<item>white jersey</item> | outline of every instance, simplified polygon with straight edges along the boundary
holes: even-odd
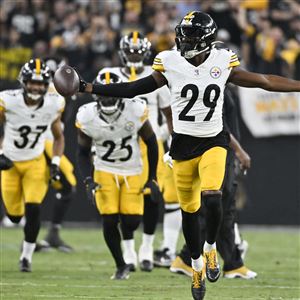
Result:
[[[5,119],[3,147],[4,155],[13,161],[24,161],[33,159],[41,155],[44,150],[45,138],[45,133],[50,126],[63,110],[65,105],[65,101],[63,97],[56,93],[46,93],[43,101],[40,107],[26,105],[22,89],[18,89],[14,90],[8,90],[0,92],[0,105],[4,109]]]
[[[175,50],[164,51],[158,54],[154,60],[152,68],[157,71],[161,72],[167,80],[171,93],[171,104],[174,132],[197,137],[211,137],[215,136],[222,131],[223,127],[222,113],[223,101],[223,94],[227,80],[230,74],[232,68],[240,64],[235,53],[226,49],[219,49],[213,48],[208,57],[202,64],[197,67],[191,64]]]
[[[161,135],[161,131],[159,130],[158,117],[158,110],[170,106],[170,96],[171,98],[170,92],[167,86],[163,86],[163,87],[152,92],[147,94],[137,96],[145,101],[146,101],[149,111],[149,119],[153,129],[156,135],[157,139],[162,139]],[[110,72],[116,74],[121,78],[122,82],[126,82],[130,81],[130,75],[125,72],[125,68],[119,67],[113,67],[109,68],[105,68],[100,71],[99,74],[102,74],[106,72]],[[136,80],[149,76],[153,71],[151,66],[145,66],[143,72],[136,74]]]
[[[142,163],[139,143],[138,140],[138,132],[147,119],[148,114],[148,110],[144,101],[133,99],[124,99],[124,107],[119,117],[113,122],[109,123],[100,117],[97,108],[97,102],[89,103],[80,107],[76,119],[76,126],[84,133],[91,138],[95,147],[96,155],[94,161],[95,170],[101,170],[115,174],[128,176],[142,173]]]

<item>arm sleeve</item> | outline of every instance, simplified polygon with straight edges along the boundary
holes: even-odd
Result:
[[[91,161],[90,148],[88,147],[84,147],[80,145],[78,145],[77,154],[77,162],[80,172],[82,179],[84,179],[87,177],[92,176],[92,172],[93,168]]]
[[[93,84],[92,93],[94,94],[98,94],[102,96],[118,97],[123,98],[132,98],[138,95],[150,93],[158,88],[158,86],[153,76],[150,75],[146,77],[139,80],[127,83],[113,84],[101,85],[103,84]]]
[[[144,140],[144,141],[147,146],[147,154],[149,166],[149,170],[148,179],[156,179],[157,175],[156,177],[158,158],[158,146],[155,134],[153,134],[146,140]]]

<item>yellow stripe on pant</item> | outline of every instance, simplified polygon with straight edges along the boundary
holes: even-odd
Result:
[[[23,216],[25,207],[24,206],[25,203],[34,203],[38,204],[42,203],[47,191],[48,187],[49,174],[48,171],[45,156],[43,154],[38,157],[31,160],[18,162],[14,162],[14,166],[10,169],[1,171],[1,188],[3,201],[8,214],[14,216]]]
[[[221,147],[213,147],[205,152],[200,156],[190,160],[178,161],[173,161],[173,167],[175,184],[177,191],[178,198],[181,208],[186,212],[192,213],[197,211],[201,205],[201,192],[208,190],[220,190],[222,186],[225,174],[227,150]]]

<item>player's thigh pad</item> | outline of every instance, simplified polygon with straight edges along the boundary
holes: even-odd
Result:
[[[226,161],[227,151],[225,148],[219,147],[213,147],[205,152],[201,157],[199,164],[199,170],[201,185],[201,191],[212,190],[221,190],[225,174]]]
[[[200,189],[200,181],[198,171],[198,164],[201,157],[197,157],[190,160],[179,161],[173,160],[173,167],[174,179],[177,192],[178,199],[181,207],[183,211],[191,213],[196,212],[200,207],[201,200]]]
[[[14,163],[14,166],[10,169],[1,171],[1,186],[2,198],[6,209],[8,214],[12,216],[24,216],[24,209],[23,194],[21,182],[21,174],[18,170],[16,164],[18,163]]]
[[[119,175],[120,185],[120,213],[125,215],[129,215],[133,214],[138,215],[142,215],[144,207],[144,202],[143,204],[144,199],[142,191],[143,186],[140,174],[133,176],[128,176],[124,177]]]
[[[117,179],[115,175],[107,172],[95,170],[94,173],[94,181],[102,186],[100,189],[96,191],[95,196],[96,203],[99,213],[104,214],[116,214],[120,212],[120,189],[119,189],[116,181]]]
[[[44,153],[35,159],[29,161],[23,162],[18,162],[18,164],[22,164],[22,167],[24,171],[22,181],[22,185],[24,197],[26,203],[34,203],[38,204],[42,203],[48,189],[49,173],[47,166],[46,159]]]
[[[164,165],[164,171],[162,187],[163,196],[165,203],[178,203],[178,198],[175,186],[173,171],[170,167],[165,164]]]

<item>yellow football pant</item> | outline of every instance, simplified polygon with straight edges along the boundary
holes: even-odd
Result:
[[[25,203],[33,203],[38,204],[42,203],[47,191],[48,187],[49,174],[44,153],[38,157],[32,160],[18,162],[14,162],[14,166],[10,169],[1,171],[1,188],[3,201],[8,214],[14,216],[23,216],[25,211]]]
[[[173,168],[175,184],[180,205],[183,211],[191,213],[195,212],[201,207],[201,192],[211,190],[220,190],[222,186],[225,173],[227,150],[221,147],[213,147],[205,152],[200,156],[193,159],[181,161],[173,160]]]
[[[116,214],[118,213],[125,214],[131,215],[130,214],[143,215],[143,195],[142,190],[143,186],[140,174],[132,176],[124,176],[96,170],[94,173],[94,181],[102,186],[96,193],[95,196],[97,208],[100,214]]]

